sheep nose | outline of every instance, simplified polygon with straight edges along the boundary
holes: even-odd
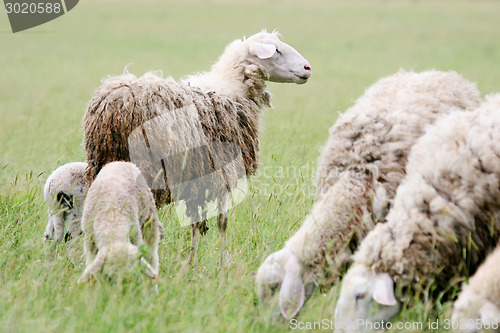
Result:
[[[309,64],[305,64],[307,65],[304,65],[304,69],[307,71],[311,71],[312,69],[310,65]]]

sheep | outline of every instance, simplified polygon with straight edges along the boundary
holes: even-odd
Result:
[[[157,278],[159,265],[158,252],[160,225],[157,214],[154,199],[150,189],[140,171],[133,163],[120,161],[107,164],[101,171],[89,188],[83,211],[82,224],[82,230],[84,234],[84,251],[86,262],[86,268],[77,283],[84,283],[90,278],[95,276],[102,271],[105,276],[112,277],[126,266],[130,266],[137,259],[145,269],[144,273],[152,278]],[[148,245],[150,251],[139,256],[139,245]]]
[[[179,82],[171,78],[163,79],[151,72],[139,78],[129,74],[110,78],[97,90],[89,104],[83,123],[85,147],[89,164],[86,175],[90,184],[106,163],[119,160],[132,161],[139,167],[153,190],[158,208],[168,203],[184,201],[191,226],[192,245],[196,259],[199,236],[208,230],[206,223],[207,216],[206,202],[217,200],[218,204],[217,220],[221,250],[225,249],[227,220],[227,199],[229,190],[236,187],[238,179],[254,174],[259,163],[259,132],[262,110],[271,106],[271,95],[267,90],[265,81],[286,82],[301,84],[307,82],[313,72],[307,60],[290,46],[280,41],[277,32],[269,33],[263,31],[243,40],[238,39],[230,43],[210,71],[191,76]]]
[[[294,317],[303,305],[307,291],[318,285],[327,286],[335,282],[348,262],[351,254],[367,233],[374,227],[375,221],[383,223],[397,188],[404,176],[407,156],[411,147],[424,132],[426,127],[445,115],[475,108],[480,104],[480,95],[475,85],[465,80],[455,72],[443,72],[432,70],[419,73],[402,71],[378,81],[344,113],[330,130],[330,138],[320,157],[318,176],[318,189],[316,201],[300,229],[285,243],[284,248],[272,254],[263,262],[256,275],[257,292],[262,303],[275,306],[278,301],[281,314],[288,319]]]
[[[486,330],[491,329],[500,333],[500,264],[500,247],[498,246],[487,258],[470,280],[468,285],[464,286],[458,298],[453,305],[454,309],[452,319],[453,327],[457,327],[459,332],[478,332],[482,329]]]
[[[49,176],[44,187],[44,197],[48,210],[48,222],[44,234],[45,240],[51,239],[58,243],[62,241],[64,237],[65,241],[70,240],[76,233],[80,233],[80,223],[85,196],[88,187],[88,183],[85,177],[85,171],[87,167],[87,163],[83,162],[74,162],[60,166]],[[65,226],[65,220],[67,224],[67,233],[64,235]]]
[[[399,312],[400,303],[408,298],[410,289],[417,296],[430,290],[429,296],[455,289],[460,279],[475,271],[488,252],[495,247],[500,235],[500,134],[500,94],[491,97],[473,112],[453,114],[439,121],[422,136],[411,150],[407,167],[407,175],[397,190],[393,205],[385,223],[379,224],[366,236],[354,257],[354,263],[344,277],[335,312],[335,316],[340,326],[346,327],[349,322],[363,321],[367,319],[388,321]],[[339,332],[349,332],[353,330],[340,328]],[[393,291],[396,283],[398,294]]]

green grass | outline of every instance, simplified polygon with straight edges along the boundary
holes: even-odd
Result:
[[[500,23],[500,2],[490,1],[224,1],[128,2],[87,0],[59,19],[25,32],[12,34],[5,13],[0,9],[0,308],[0,328],[6,332],[115,332],[128,331],[169,332],[279,332],[288,330],[287,325],[274,323],[257,306],[252,274],[267,255],[280,248],[299,226],[313,203],[314,177],[319,149],[327,140],[329,127],[335,122],[339,111],[344,110],[375,81],[402,68],[418,70],[430,69],[455,70],[478,85],[483,94],[499,91]],[[188,230],[180,227],[168,208],[159,212],[167,231],[160,248],[161,275],[157,295],[147,283],[133,283],[121,286],[99,283],[93,287],[77,286],[76,282],[84,267],[79,257],[82,245],[58,246],[55,258],[48,256],[41,243],[47,218],[42,196],[44,182],[52,170],[66,162],[83,160],[81,120],[87,103],[103,76],[121,73],[127,64],[133,63],[128,70],[138,75],[158,69],[176,78],[209,68],[229,41],[259,31],[263,28],[280,30],[285,41],[294,46],[310,61],[314,73],[309,83],[302,86],[269,83],[275,108],[265,112],[260,172],[251,179],[251,195],[229,215],[228,244],[231,257],[229,269],[220,269],[217,263],[219,253],[215,220],[201,244],[199,265],[191,266],[182,264],[188,255],[190,242]],[[337,288],[315,293],[300,314],[299,321],[332,320]],[[398,320],[426,322],[430,319],[445,319],[451,304],[421,301],[403,312]]]

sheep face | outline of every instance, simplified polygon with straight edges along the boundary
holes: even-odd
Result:
[[[466,297],[460,296],[458,300],[453,304],[454,309],[452,317],[452,322],[457,323],[476,323],[478,320],[484,324],[498,323],[500,319],[500,310],[496,305],[489,301],[483,299],[475,294],[469,293]],[[481,331],[474,325],[470,325],[470,327],[465,326],[455,331],[471,333]]]
[[[73,208],[73,209],[65,213],[65,218],[67,222],[68,226],[68,230],[64,238],[66,243],[67,242],[71,240],[76,236],[80,235],[82,233],[81,228],[81,212],[79,208]]]
[[[343,283],[338,302],[335,311],[336,332],[368,332],[370,331],[366,325],[367,321],[375,322],[384,321],[389,321],[398,313],[400,305],[394,296],[394,284],[392,278],[386,273],[374,273],[367,268],[361,265],[354,265],[348,272],[343,279]]]
[[[256,276],[257,290],[260,302],[265,305],[270,307],[275,311],[274,316],[279,318],[279,312],[285,319],[291,319],[296,315],[304,303],[305,293],[302,277],[302,269],[296,256],[287,249],[283,249],[270,255],[264,262],[259,269]]]
[[[268,70],[269,74],[268,80],[273,82],[292,83],[302,84],[308,81],[312,73],[311,67],[308,61],[302,55],[289,45],[279,40],[276,33],[270,34],[263,32],[251,37],[246,41],[250,55],[254,58],[254,60],[263,66]]]
[[[95,276],[100,273],[107,277],[112,278],[119,272],[124,272],[135,264],[139,264],[139,266],[145,275],[153,279],[157,279],[158,273],[143,257],[139,258],[139,249],[135,245],[128,243],[116,243],[106,246],[105,246],[99,250],[97,255],[93,262],[89,265],[87,267],[77,283],[82,283],[88,280],[91,276]]]
[[[73,195],[69,195],[61,191],[59,191],[52,199],[50,197],[50,193],[46,195],[51,199],[46,200],[50,208],[49,211],[49,218],[47,226],[46,226],[44,235],[46,240],[50,239],[59,242],[63,240],[68,241],[72,239],[76,235],[81,233],[80,223],[81,217],[81,210]],[[68,232],[64,235],[65,222],[68,226]]]

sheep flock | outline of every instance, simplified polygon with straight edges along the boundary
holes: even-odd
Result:
[[[403,308],[424,297],[431,300],[437,297],[454,300],[453,308],[449,315],[457,332],[500,331],[500,247],[497,243],[500,235],[500,94],[489,95],[483,100],[476,86],[455,72],[432,70],[417,72],[401,70],[376,82],[344,112],[330,129],[330,136],[319,157],[315,202],[302,224],[278,251],[270,251],[254,275],[259,308],[277,318],[294,319],[316,290],[339,286],[339,296],[331,299],[336,332],[372,332],[373,327],[359,327],[360,322],[391,322]],[[83,236],[85,267],[78,282],[83,284],[100,277],[112,278],[136,269],[156,283],[161,272],[159,250],[164,229],[156,210],[166,205],[184,205],[191,236],[190,264],[197,265],[200,237],[207,232],[209,217],[216,217],[219,232],[220,266],[227,266],[226,235],[229,208],[235,204],[234,193],[248,191],[244,184],[258,169],[263,110],[271,107],[271,96],[265,82],[304,84],[313,75],[310,63],[291,46],[281,41],[278,33],[262,31],[250,37],[232,41],[209,71],[189,76],[179,81],[151,72],[139,77],[127,73],[105,79],[91,98],[82,125],[87,161],[64,164],[50,175],[43,191],[49,214],[43,241],[59,245]],[[208,208],[213,202],[215,213]]]

